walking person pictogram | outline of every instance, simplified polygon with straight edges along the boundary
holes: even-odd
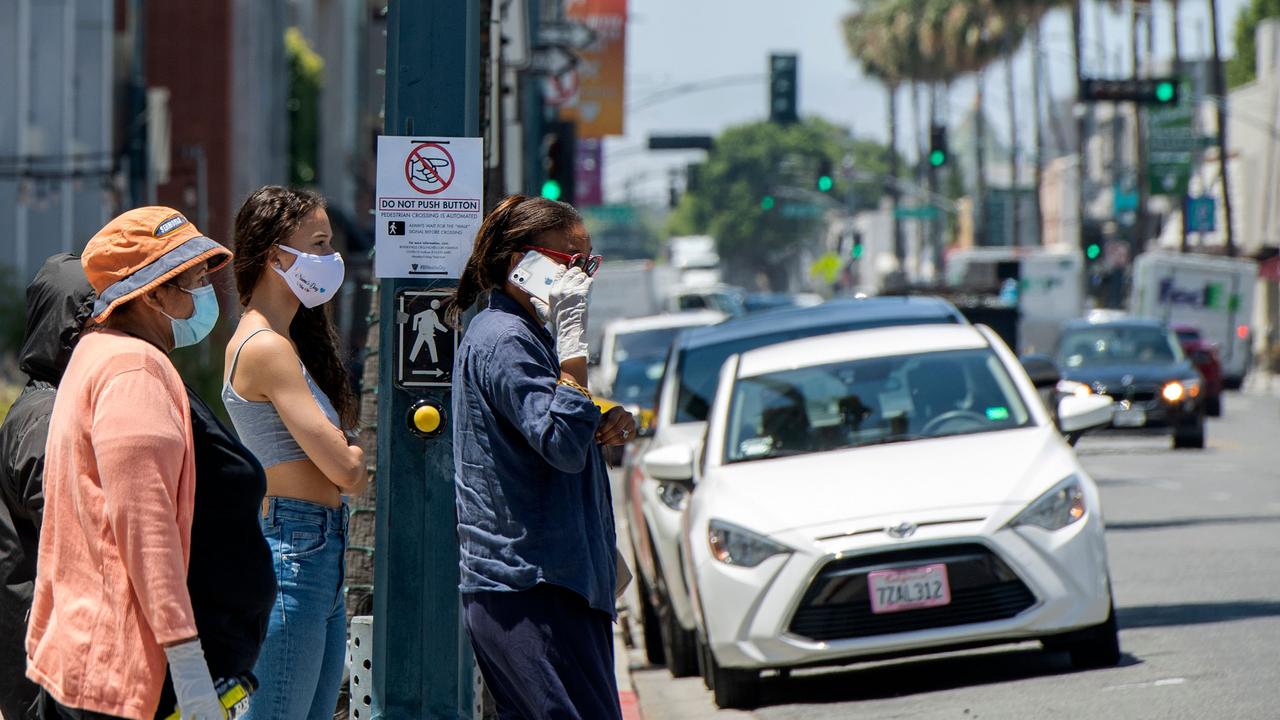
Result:
[[[430,304],[430,308],[415,315],[412,324],[412,329],[418,333],[409,356],[410,363],[414,363],[424,343],[428,348],[433,366],[439,363],[438,350],[435,337],[437,332],[448,332],[448,328],[442,324],[437,311],[440,307],[440,301],[433,299]]]

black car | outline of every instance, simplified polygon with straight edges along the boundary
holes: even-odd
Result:
[[[1055,358],[1064,379],[1082,383],[1091,392],[1110,395],[1117,403],[1112,425],[1116,428],[1170,428],[1174,448],[1203,448],[1205,440],[1205,404],[1202,397],[1203,383],[1198,371],[1185,356],[1175,335],[1167,326],[1156,320],[1133,318],[1119,318],[1102,321],[1072,321],[1064,325]]]

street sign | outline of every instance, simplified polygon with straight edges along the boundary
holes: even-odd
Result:
[[[457,279],[469,255],[482,219],[483,189],[482,139],[459,137],[437,138],[409,136],[382,136],[378,138],[375,239],[375,268],[377,277]]]
[[[1147,156],[1148,181],[1151,193],[1155,195],[1184,195],[1188,185],[1196,152],[1203,148],[1203,141],[1194,131],[1193,122],[1194,108],[1189,104],[1176,107],[1148,111]]]
[[[1216,205],[1214,197],[1187,197],[1185,201],[1186,227],[1187,232],[1207,233],[1216,231]]]
[[[625,100],[627,0],[574,0],[565,4],[564,12],[568,29],[564,31],[553,30],[552,35],[560,32],[575,44],[580,81],[577,93],[572,100],[560,106],[559,118],[576,122],[578,138],[598,138],[624,134]],[[588,29],[591,34],[590,40],[579,30],[574,26]]]
[[[451,295],[452,290],[430,289],[406,289],[397,294],[396,329],[394,353],[396,386],[402,389],[432,387],[450,387],[452,380],[453,363],[458,343],[458,333],[444,320],[443,301]]]
[[[938,208],[931,206],[900,206],[894,210],[894,216],[899,219],[915,219],[930,220],[935,219],[938,215]]]

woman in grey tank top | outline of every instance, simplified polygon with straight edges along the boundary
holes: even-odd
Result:
[[[332,234],[322,197],[310,192],[267,185],[250,196],[237,215],[234,232],[237,254],[235,273],[245,311],[226,351],[226,379],[221,397],[240,436],[266,469],[268,490],[262,517],[262,529],[274,556],[279,589],[262,652],[254,671],[261,685],[245,718],[328,720],[333,716],[341,681],[345,647],[345,607],[343,597],[343,557],[347,542],[347,512],[344,496],[362,491],[367,481],[362,450],[350,443],[357,421],[357,404],[340,357],[337,336],[324,304],[336,295],[344,274],[342,258],[331,246]]]

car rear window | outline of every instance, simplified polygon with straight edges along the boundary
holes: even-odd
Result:
[[[721,368],[726,359],[733,355],[793,340],[854,330],[901,326],[935,324],[956,324],[956,318],[948,315],[931,318],[883,319],[871,321],[850,321],[817,328],[786,329],[718,344],[685,349],[678,356],[675,371],[679,384],[675,412],[675,423],[706,422],[711,405],[714,401]]]

